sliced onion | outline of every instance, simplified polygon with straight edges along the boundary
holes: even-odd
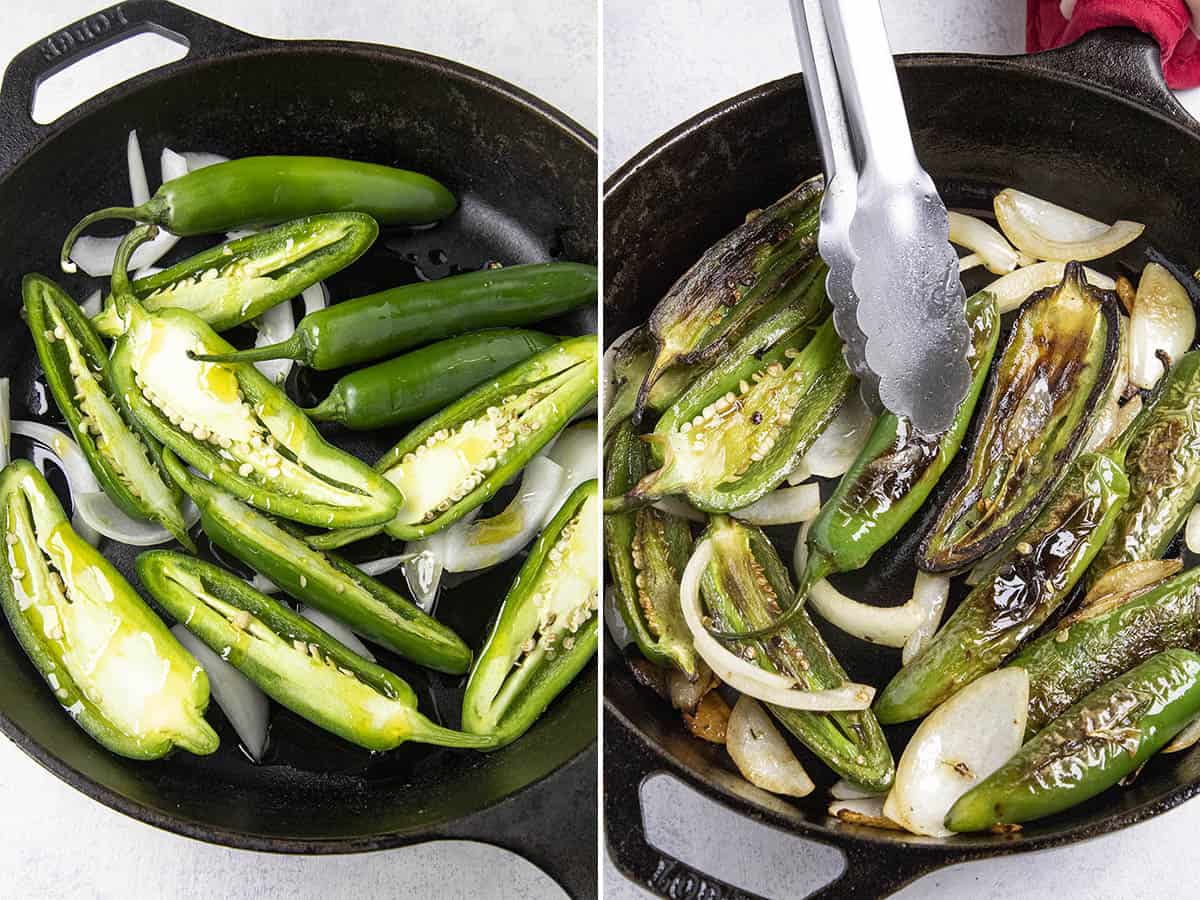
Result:
[[[103,290],[97,287],[80,305],[81,311],[89,318],[99,315],[103,307]]]
[[[287,340],[294,334],[296,325],[290,301],[284,301],[268,309],[256,319],[257,333],[255,340],[255,347],[261,347]],[[286,381],[295,360],[285,358],[260,361],[253,363],[259,372],[278,385]]]
[[[959,272],[962,273],[983,265],[983,260],[977,253],[972,253],[959,258]]]
[[[602,357],[601,372],[602,382],[605,386],[604,395],[604,412],[607,413],[615,394],[614,385],[614,376],[615,356],[620,347],[632,337],[642,326],[636,326],[619,335],[608,347]]]
[[[706,521],[705,515],[693,507],[680,497],[674,496],[668,496],[652,503],[653,507],[665,513],[694,522],[702,523]]]
[[[1163,266],[1153,262],[1146,265],[1140,278],[1130,324],[1129,378],[1138,388],[1149,389],[1155,385],[1164,372],[1163,362],[1158,358],[1159,352],[1164,352],[1173,364],[1188,350],[1196,337],[1196,320],[1194,310],[1186,290]]]
[[[376,578],[401,567],[403,563],[409,561],[410,557],[403,554],[398,554],[361,562],[355,564],[358,569],[368,576]]]
[[[304,309],[304,314],[308,315],[318,310],[326,308],[329,302],[329,291],[323,282],[319,282],[308,287],[301,293]]]
[[[127,154],[128,176],[130,184],[132,205],[139,206],[149,200],[150,196],[148,181],[139,140],[136,130],[131,130],[128,135],[127,142]]]
[[[1139,393],[1123,404],[1119,404],[1113,430],[1113,439],[1115,440],[1123,435],[1142,410],[1143,400]]]
[[[668,691],[672,705],[679,710],[687,712],[694,711],[706,694],[720,684],[706,664],[701,660],[696,660],[697,677],[691,680],[682,672],[674,668],[670,669],[667,676]]]
[[[1172,740],[1161,752],[1165,753],[1173,753],[1188,749],[1200,741],[1200,714],[1189,722]]]
[[[809,521],[815,518],[820,508],[820,489],[817,483],[808,483],[792,487],[776,489],[753,503],[731,513],[733,517],[748,523],[761,526],[792,524]]]
[[[998,223],[1005,236],[1019,249],[1039,259],[1065,262],[1094,260],[1110,254],[1137,239],[1145,229],[1144,224],[1122,220],[1110,226],[1033,196],[1007,188],[995,197],[993,205]]]
[[[613,585],[606,585],[604,593],[604,620],[610,636],[620,650],[623,650],[635,642],[617,606],[617,591]]]
[[[10,378],[0,378],[0,469],[5,468],[11,459],[11,416],[10,393]]]
[[[830,787],[830,797],[839,800],[853,800],[875,798],[884,798],[888,791],[876,791],[857,784],[844,779],[840,779]]]
[[[821,711],[863,710],[869,707],[875,692],[872,686],[847,682],[837,688],[815,691],[801,690],[793,679],[768,672],[733,654],[708,633],[701,620],[699,585],[702,574],[714,556],[709,540],[702,540],[696,547],[682,575],[680,589],[682,612],[692,634],[695,649],[720,680],[742,693],[763,701],[788,708]]]
[[[188,151],[179,154],[184,160],[188,171],[195,171],[212,165],[229,161],[229,158],[218,154],[203,152]]]
[[[950,584],[949,576],[932,574],[919,571],[914,581],[912,603],[922,610],[921,622],[905,642],[902,652],[902,664],[906,664],[924,649],[936,633],[940,625],[948,599]]]
[[[82,451],[76,442],[63,431],[40,423],[14,419],[10,424],[11,433],[34,440],[43,446],[62,470],[67,480],[72,497],[81,494],[100,492],[101,488]],[[101,535],[81,515],[76,508],[72,516],[72,527],[83,539],[93,546],[99,545]]]
[[[132,517],[119,508],[106,494],[100,491],[82,493],[72,490],[72,500],[76,514],[92,528],[109,539],[132,546],[141,547],[155,546],[174,540],[174,536],[159,524]],[[185,524],[190,530],[200,518],[200,511],[191,500],[185,500],[182,509]]]
[[[984,289],[995,297],[999,314],[1003,314],[1016,309],[1022,304],[1036,291],[1057,285],[1062,281],[1066,263],[1055,261],[1043,262],[1020,268],[994,281]],[[1107,290],[1115,290],[1115,280],[1085,266],[1085,273],[1088,283],[1096,287]]]
[[[558,436],[552,447],[544,452],[547,458],[562,468],[563,478],[554,507],[544,518],[543,525],[548,524],[563,503],[578,486],[597,477],[599,469],[599,454],[598,431],[596,422],[592,420],[578,423],[563,430]]]
[[[853,390],[839,412],[808,450],[803,459],[812,475],[829,478],[840,477],[848,470],[865,444],[874,424],[875,416],[862,399],[860,392]]]
[[[1185,542],[1188,550],[1195,554],[1200,554],[1200,505],[1196,505],[1189,514],[1186,524],[1185,533]]]
[[[787,742],[762,706],[749,696],[742,695],[735,704],[726,727],[726,748],[741,774],[753,785],[772,793],[803,798],[814,791],[815,785]]]
[[[256,572],[248,582],[251,587],[263,594],[272,595],[281,591],[278,585],[262,574]]]
[[[1022,668],[1003,668],[985,675],[964,687],[935,709],[917,728],[898,762],[894,784],[884,804],[884,815],[914,834],[942,837],[953,834],[944,825],[945,817],[957,799],[997,769],[1021,747],[1026,724],[1029,687],[1029,676]]]
[[[795,486],[806,482],[812,477],[812,473],[808,466],[806,460],[802,458],[795,468],[787,476],[786,481],[789,486]]]
[[[1022,256],[1009,243],[999,231],[981,219],[961,213],[949,211],[949,239],[951,243],[967,248],[977,255],[980,263],[993,273],[999,275],[1007,274],[1022,264]],[[960,260],[960,272],[964,270],[962,260]]]
[[[267,743],[269,722],[269,701],[265,694],[250,680],[180,623],[171,628],[172,633],[197,660],[206,672],[212,696],[232,726],[247,753],[257,762],[261,760]]]
[[[348,648],[371,662],[375,662],[376,658],[369,649],[347,625],[332,617],[322,611],[306,605],[301,605],[298,610],[299,614],[332,636]]]

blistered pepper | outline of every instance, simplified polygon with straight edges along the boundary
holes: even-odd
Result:
[[[615,427],[633,416],[642,383],[652,364],[656,353],[656,345],[647,325],[641,325],[614,350],[610,348],[611,366],[605,392],[607,406],[604,425],[606,437]],[[647,392],[643,407],[657,413],[662,413],[671,406],[694,380],[709,367],[705,362],[691,365],[676,364],[661,375]]]

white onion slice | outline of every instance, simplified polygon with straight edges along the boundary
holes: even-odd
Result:
[[[913,596],[909,602],[915,604],[923,613],[920,623],[906,641],[902,651],[902,664],[906,665],[915,656],[930,642],[940,626],[948,598],[950,583],[949,576],[932,574],[919,571],[914,581]]]
[[[1116,419],[1113,431],[1113,440],[1119,438],[1128,428],[1141,411],[1143,406],[1143,401],[1141,395],[1135,395],[1129,400],[1118,406]]]
[[[1162,753],[1173,753],[1188,749],[1200,741],[1200,716],[1197,716],[1179,732],[1163,750]]]
[[[562,468],[563,478],[553,509],[544,517],[543,525],[547,525],[573,491],[583,483],[597,478],[599,470],[599,448],[597,423],[593,420],[577,423],[561,431],[553,445],[544,452],[547,458]]]
[[[142,547],[156,546],[174,540],[174,536],[161,525],[130,516],[121,509],[102,491],[87,492],[81,493],[72,489],[72,501],[77,515],[97,532],[108,538],[131,546]],[[192,501],[186,500],[182,508],[186,527],[190,529],[199,520],[200,511]]]
[[[1146,227],[1140,223],[1122,220],[1108,226],[1036,197],[1007,188],[994,198],[993,207],[999,225],[1005,237],[1020,250],[1039,259],[1065,262],[1094,260],[1112,253],[1137,239]]]
[[[250,586],[261,593],[269,595],[279,593],[281,589],[272,581],[260,573],[256,572],[248,582]]]
[[[1188,550],[1193,553],[1200,554],[1200,503],[1191,510],[1187,519],[1185,530],[1185,542]]]
[[[218,154],[204,152],[188,151],[178,154],[184,159],[188,171],[195,171],[212,165],[229,161],[229,158]]]
[[[636,326],[618,336],[608,347],[602,356],[601,371],[602,383],[605,387],[604,392],[604,412],[607,413],[611,404],[615,392],[613,388],[614,384],[614,374],[615,356],[620,347],[634,335],[641,326]]]
[[[885,795],[872,796],[832,801],[827,809],[830,816],[851,824],[890,830],[905,830],[902,826],[888,818],[884,811]]]
[[[814,783],[762,706],[749,696],[743,695],[737,700],[727,722],[725,746],[741,774],[753,785],[772,793],[803,798],[814,791]]]
[[[321,309],[327,308],[329,301],[329,291],[323,282],[318,282],[304,289],[301,294],[305,316]]]
[[[985,289],[995,297],[999,314],[1003,314],[1016,309],[1028,299],[1035,291],[1058,285],[1062,280],[1065,269],[1065,263],[1056,261],[1047,261],[1020,268],[992,282]],[[1116,285],[1114,280],[1092,269],[1085,267],[1085,273],[1088,283],[1096,287],[1107,290],[1114,290]]]
[[[958,262],[960,274],[983,265],[983,260],[977,253],[971,253],[959,258]]]
[[[287,340],[294,334],[296,325],[290,300],[277,304],[264,312],[256,320],[257,334],[255,340],[255,347],[261,347]],[[256,369],[277,385],[282,384],[287,378],[295,361],[291,359],[276,359],[254,362]]]
[[[197,660],[207,674],[212,696],[225,714],[246,751],[256,762],[261,760],[267,742],[269,714],[269,701],[265,694],[250,680],[181,624],[171,627],[171,632]]]
[[[355,564],[358,569],[368,576],[376,578],[400,567],[410,559],[404,553],[361,562]]]
[[[1021,747],[1026,724],[1029,687],[1029,676],[1022,668],[1003,668],[985,675],[964,687],[935,709],[917,728],[898,762],[894,784],[883,807],[885,815],[912,833],[940,837],[953,834],[944,825],[945,817],[957,799],[997,769]]]
[[[97,287],[80,305],[81,311],[89,318],[99,315],[102,310],[103,290]]]
[[[605,587],[604,596],[604,620],[610,636],[620,650],[624,649],[634,643],[634,639],[627,626],[617,606],[617,592],[614,586],[610,584]]]
[[[14,420],[10,422],[11,433],[32,439],[45,447],[54,458],[66,477],[72,497],[80,494],[98,492],[101,488],[81,449],[75,441],[63,431],[40,423],[22,420]],[[76,508],[72,516],[72,527],[89,545],[98,546],[101,535],[82,516]]]
[[[1156,354],[1162,350],[1174,364],[1188,349],[1196,336],[1196,317],[1189,297],[1183,286],[1161,265],[1151,262],[1146,265],[1142,272],[1131,317],[1129,336],[1129,380],[1139,388],[1148,389],[1155,385],[1164,372],[1164,366]]]
[[[348,626],[318,609],[305,605],[301,605],[298,610],[299,614],[329,634],[351,650],[370,661],[375,662],[376,658],[370,650]]]
[[[11,416],[10,393],[10,378],[0,378],[0,469],[5,468],[11,459]]]
[[[150,194],[147,175],[136,129],[130,131],[127,138],[127,160],[132,206],[138,206],[149,200]]]
[[[795,486],[806,482],[813,476],[805,459],[802,458],[795,468],[787,476],[786,481],[789,486]]]
[[[876,791],[857,784],[844,779],[840,779],[830,787],[830,796],[837,800],[854,800],[874,798],[884,798],[888,791]]]
[[[680,589],[682,612],[692,634],[695,649],[720,680],[742,693],[763,701],[788,708],[821,711],[863,710],[869,707],[876,691],[872,686],[847,682],[837,688],[817,691],[802,691],[793,679],[768,672],[733,654],[708,633],[701,620],[699,585],[702,574],[714,555],[709,540],[702,540],[696,547],[682,575]]]
[[[978,258],[978,263],[983,265],[991,272],[998,275],[1008,274],[1022,264],[1022,256],[1009,243],[999,231],[981,219],[961,213],[949,211],[949,239],[951,243],[967,248]],[[960,260],[960,272],[969,267]]]
[[[741,521],[760,526],[793,524],[808,521],[815,518],[820,508],[820,487],[815,483],[806,483],[794,487],[780,488],[775,490],[749,505],[729,514]]]
[[[706,521],[705,515],[693,507],[680,497],[676,496],[668,496],[652,503],[653,507],[665,513],[694,522],[702,523]]]
[[[672,667],[667,674],[667,685],[672,706],[679,710],[691,713],[695,710],[708,692],[715,688],[718,684],[711,671],[702,660],[696,660],[697,677],[691,680],[682,672]]]
[[[834,478],[845,474],[866,442],[876,418],[867,406],[858,391],[853,390],[839,412],[808,450],[803,459],[810,473],[818,477]]]

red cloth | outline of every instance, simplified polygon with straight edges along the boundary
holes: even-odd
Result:
[[[1166,80],[1170,88],[1181,89],[1200,85],[1200,42],[1191,29],[1192,21],[1188,3],[1183,0],[1076,0],[1069,20],[1063,16],[1061,0],[1027,0],[1028,8],[1027,29],[1027,50],[1031,52],[1048,49],[1070,43],[1092,30],[1109,27],[1133,27],[1153,36],[1160,46]]]

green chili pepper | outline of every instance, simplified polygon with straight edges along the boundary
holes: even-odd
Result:
[[[1021,309],[993,377],[974,438],[969,464],[923,542],[918,559],[919,568],[936,572],[961,570],[1008,543],[1034,518],[1059,475],[1079,452],[1091,425],[1091,414],[1110,391],[1116,376],[1116,364],[1123,352],[1119,309],[1115,294],[1088,285],[1081,265],[1069,264],[1059,286],[1034,294]]]
[[[443,408],[483,382],[556,343],[557,339],[539,332],[516,329],[492,329],[454,337],[344,376],[336,383],[328,396],[314,408],[305,410],[310,419],[318,421],[336,421],[353,430],[373,430],[423,419]]]
[[[1125,458],[1130,482],[1130,500],[1123,509],[1089,573],[1092,580],[1122,562],[1161,558],[1185,522],[1200,493],[1200,350],[1184,354],[1170,369],[1150,402],[1128,428],[1121,442],[1128,447]]]
[[[417,710],[417,696],[402,678],[362,657],[283,604],[253,589],[241,579],[210,563],[170,551],[150,551],[137,557],[137,571],[144,585],[163,608],[276,701],[320,727],[369,750],[390,750],[409,740],[443,746],[484,750],[496,745],[493,739],[456,731],[435,724]]]
[[[181,308],[191,311],[219,333],[250,320],[351,264],[370,247],[378,233],[378,224],[367,215],[356,213],[331,213],[301,218],[261,233],[233,240],[191,257],[163,271],[134,281],[130,289],[145,309]],[[115,304],[110,302],[92,322],[102,334],[113,338],[123,332],[123,322]]]
[[[67,713],[94,739],[114,753],[134,759],[159,759],[177,746],[196,754],[209,754],[217,749],[219,738],[203,717],[209,701],[209,683],[204,671],[110,563],[72,530],[64,511],[45,479],[30,463],[18,459],[0,473],[0,604],[19,643]]]
[[[655,358],[656,346],[648,327],[644,325],[638,328],[618,347],[612,353],[610,380],[606,387],[608,407],[605,416],[605,437],[618,425],[634,415],[642,383]],[[669,408],[695,379],[709,367],[705,362],[692,365],[676,364],[659,376],[646,394],[644,407],[659,414]]]
[[[158,225],[180,236],[207,234],[295,219],[309,215],[334,212],[358,212],[368,214],[383,225],[427,224],[447,217],[458,204],[446,187],[428,176],[387,166],[322,157],[284,156],[247,157],[205,167],[164,183],[146,203],[136,207],[110,207],[85,216],[68,234],[60,254],[63,271],[75,271],[68,257],[75,240],[90,224],[107,219],[122,219]]]
[[[1172,647],[1200,647],[1200,567],[1166,580],[1146,592],[1120,596],[1085,607],[1064,620],[1056,629],[1029,644],[1009,664],[1027,670],[1030,682],[1027,736],[1032,736],[1079,699],[1108,680],[1122,674],[1157,653]]]
[[[267,578],[285,592],[347,624],[360,635],[426,667],[452,674],[464,674],[470,666],[471,651],[458,635],[394,591],[336,555],[319,552],[308,546],[301,536],[286,529],[213,484],[192,475],[168,449],[164,456],[168,471],[200,508],[202,529],[213,542]]]
[[[1050,723],[1005,764],[957,800],[945,819],[946,827],[957,832],[985,830],[1000,825],[1029,822],[1068,809],[1108,789],[1133,772],[1172,739],[1200,710],[1200,655],[1185,649],[1174,649],[1156,655],[1130,671],[1098,688]]]
[[[395,288],[333,305],[303,317],[292,336],[281,343],[240,351],[222,352],[200,357],[209,361],[256,361],[289,358],[319,370],[346,367],[386,357],[407,349],[472,330],[502,326],[521,326],[556,316],[596,299],[597,277],[595,266],[563,262],[531,264],[479,271]]]
[[[39,275],[27,275],[22,282],[25,315],[48,385],[56,403],[104,491],[121,509],[133,516],[160,524],[191,550],[193,546],[180,506],[180,494],[162,472],[158,443],[135,432],[128,423],[133,421],[119,390],[115,390],[106,350],[81,310],[55,283]]]
[[[127,327],[114,346],[111,368],[114,387],[130,408],[141,427],[220,486],[261,509],[291,520],[326,527],[348,527],[387,522],[393,517],[401,499],[393,487],[361,461],[324,441],[315,427],[285,393],[248,363],[204,363],[192,357],[198,351],[225,351],[230,346],[197,317],[182,309],[165,309],[150,314],[130,294],[125,267],[133,248],[152,233],[155,226],[140,226],[129,234],[114,265],[113,295]]]
[[[766,495],[787,477],[840,408],[855,382],[843,359],[842,346],[830,318],[814,334],[804,327],[789,331],[760,356],[763,346],[760,329],[752,332],[694,382],[660,420],[649,440],[662,467],[646,476],[625,497],[624,504],[643,504],[668,495],[682,493],[697,508],[711,512],[733,512]]]
[[[1064,600],[1094,558],[1128,494],[1128,482],[1119,463],[1103,454],[1086,454],[1076,459],[1053,491],[1050,500],[1017,544],[987,578],[973,589],[924,649],[899,671],[875,701],[875,711],[881,723],[892,724],[921,717],[966,684],[995,669],[1048,619]]]
[[[763,531],[725,516],[711,516],[708,528],[699,540],[710,540],[714,555],[701,580],[701,592],[708,611],[719,625],[731,633],[770,627],[780,617],[783,603],[790,603],[794,592],[786,569]],[[796,710],[768,704],[775,717],[794,735],[843,778],[873,790],[887,790],[895,774],[892,756],[876,717],[870,710],[830,713]],[[836,689],[847,681],[847,675],[802,607],[785,626],[779,627],[767,638],[730,641],[729,648],[765,670],[795,679],[804,690]]]
[[[501,747],[522,736],[594,655],[598,642],[600,542],[598,484],[594,479],[578,486],[540,535],[507,594],[494,627],[472,671],[463,700],[462,728],[476,734],[493,736]]]
[[[825,268],[817,255],[816,236],[824,180],[819,176],[804,182],[766,209],[755,214],[707,250],[673,286],[655,308],[648,323],[657,347],[655,358],[643,380],[633,415],[637,424],[649,390],[664,372],[678,362],[693,363],[708,361],[728,347],[734,335],[766,307],[774,309],[797,304],[808,308],[813,320],[825,306],[824,279]]]
[[[605,549],[621,616],[644,656],[656,665],[676,668],[693,680],[698,676],[697,660],[689,631],[680,607],[679,586],[681,576],[691,552],[691,531],[686,521],[651,507],[605,515],[604,521]],[[622,494],[638,482],[645,472],[645,449],[627,420],[614,433],[607,453],[605,494]]]

